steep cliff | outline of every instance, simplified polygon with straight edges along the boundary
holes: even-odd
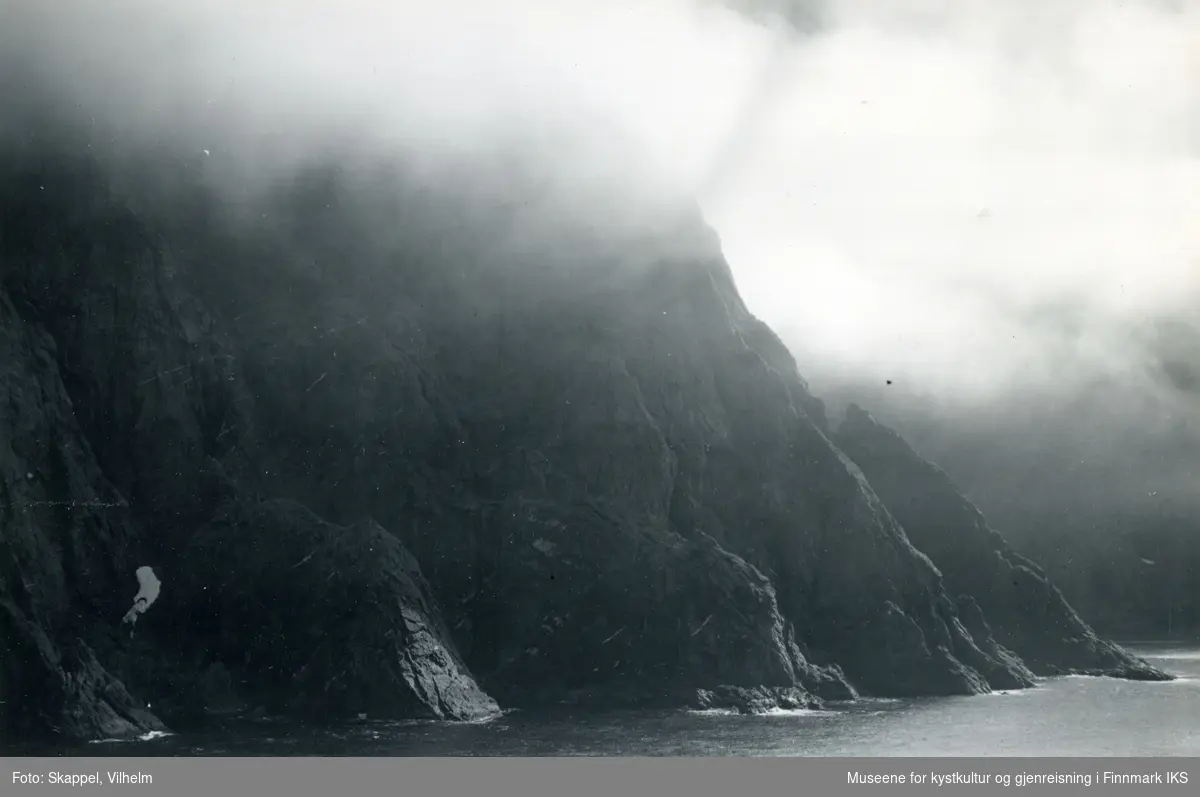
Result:
[[[56,733],[76,738],[123,736],[161,730],[162,726],[99,661],[89,642],[113,634],[136,589],[130,552],[130,514],[125,500],[103,476],[79,428],[57,364],[55,342],[45,332],[25,325],[8,295],[0,289],[0,430],[0,739],[33,741]],[[93,618],[103,618],[107,628],[96,626]]]
[[[0,216],[5,346],[32,377],[6,374],[6,507],[0,550],[6,647],[3,652],[6,733],[59,732],[78,738],[159,728],[118,684],[173,719],[239,704],[285,711],[372,710],[395,715],[472,719],[504,706],[566,701],[762,706],[853,697],[858,689],[881,695],[966,694],[1029,685],[1029,672],[968,598],[950,598],[937,568],[914,545],[856,465],[831,442],[825,417],[783,345],[742,303],[715,236],[692,210],[620,226],[567,215],[555,202],[522,203],[523,183],[502,179],[493,193],[415,190],[402,172],[376,169],[369,180],[327,168],[308,170],[235,219],[204,189],[188,159],[149,159],[132,172],[100,167],[92,154],[34,147],[9,153]],[[148,564],[161,575],[164,593],[127,640],[111,629],[130,599],[133,569]],[[74,510],[29,509],[42,500],[64,502]],[[91,707],[101,693],[122,721]]]
[[[1100,636],[1147,640],[1200,638],[1200,592],[1194,588],[1200,568],[1200,507],[1191,474],[1200,460],[1200,425],[1187,408],[1186,396],[1170,392],[1148,399],[1151,383],[1114,374],[1081,387],[1075,396],[1062,384],[1054,398],[1037,389],[1015,387],[1011,398],[971,409],[912,395],[921,385],[837,384],[824,380],[823,399],[843,407],[853,402],[869,409],[875,419],[897,430],[926,459],[937,463],[1015,551],[1038,564],[1075,610]],[[1158,344],[1148,346],[1147,367],[1154,373]],[[1141,332],[1129,330],[1128,343],[1142,346]],[[1185,348],[1192,337],[1185,333],[1169,343]]]
[[[1098,638],[1036,565],[1013,551],[1001,535],[989,527],[982,514],[957,488],[941,469],[920,457],[897,432],[882,425],[858,406],[851,405],[836,435],[836,443],[864,470],[874,488],[908,531],[912,540],[936,562],[952,595],[973,595],[997,640],[1020,656],[1037,675],[1073,673],[1096,674],[1150,680],[1163,680],[1167,676],[1113,644]]]
[[[48,737],[83,739],[138,734],[165,729],[157,714],[180,720],[213,710],[271,704],[279,681],[261,677],[267,662],[243,658],[252,648],[281,654],[280,664],[306,663],[294,675],[287,711],[313,712],[356,705],[347,693],[369,689],[375,714],[471,719],[496,712],[495,702],[480,691],[453,651],[424,582],[400,543],[372,524],[341,530],[302,513],[275,513],[255,540],[252,526],[222,538],[228,517],[259,518],[257,478],[252,429],[239,425],[251,401],[213,321],[190,294],[167,241],[118,194],[92,158],[35,150],[7,154],[0,211],[0,332],[3,336],[4,512],[0,538],[0,603],[5,631],[1,658],[4,744],[29,743]],[[163,581],[162,597],[133,627],[120,625],[136,590],[135,569],[150,564]],[[341,661],[340,676],[312,684],[330,673],[319,638],[361,631],[363,666]],[[312,567],[326,567],[340,576],[313,588],[303,571],[277,575],[295,544],[314,543]],[[214,590],[244,599],[250,581],[254,600],[222,604],[219,617],[204,614]],[[261,605],[276,600],[277,625],[264,625]],[[320,602],[310,614],[297,611],[299,592]],[[370,607],[352,612],[362,599],[372,599]],[[242,651],[230,651],[231,638],[241,640]]]
[[[428,573],[472,666],[501,699],[529,700],[527,681],[543,697],[651,684],[668,672],[670,688],[720,680],[742,685],[779,682],[782,658],[840,665],[853,683],[880,694],[969,693],[988,689],[987,669],[1006,688],[1029,680],[981,648],[963,628],[933,566],[907,540],[855,467],[829,443],[820,403],[809,394],[787,350],[742,304],[713,233],[688,213],[625,238],[572,225],[571,219],[509,220],[508,238],[453,239],[432,259],[413,255],[433,248],[430,231],[416,229],[389,255],[363,248],[381,204],[346,195],[337,182],[311,175],[303,184],[299,229],[323,231],[305,244],[313,265],[290,272],[292,300],[275,310],[265,308],[244,283],[223,281],[210,298],[244,297],[225,313],[242,319],[237,334],[288,367],[261,362],[246,367],[267,414],[257,420],[278,454],[279,489],[321,504],[331,519],[366,511],[403,537]],[[743,661],[746,609],[714,611],[730,588],[713,593],[712,565],[672,564],[657,551],[686,543],[746,562],[751,585],[764,574],[777,597],[780,631],[762,635],[769,665]],[[527,243],[555,223],[555,246],[540,248]],[[313,325],[323,334],[301,339],[296,333]],[[298,435],[294,429],[314,429],[319,440]],[[235,274],[256,274],[250,263]]]

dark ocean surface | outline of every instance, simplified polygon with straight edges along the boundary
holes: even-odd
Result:
[[[974,697],[874,700],[831,706],[825,711],[782,712],[764,716],[743,716],[719,713],[646,711],[510,713],[493,720],[475,724],[363,721],[339,727],[310,727],[283,720],[237,720],[207,730],[132,742],[96,742],[59,753],[68,755],[297,756],[1098,756],[1200,756],[1200,646],[1173,644],[1128,646],[1153,663],[1179,676],[1175,682],[1153,683],[1082,677],[1045,679],[1036,689]]]

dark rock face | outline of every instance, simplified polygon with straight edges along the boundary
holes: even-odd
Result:
[[[995,638],[991,628],[975,600],[968,595],[960,595],[957,599],[958,620],[966,633],[979,649],[987,654],[987,658],[979,664],[980,671],[996,688],[1009,689],[1025,688],[1034,685],[1036,677],[1021,658],[998,642]],[[993,663],[998,663],[1001,667],[995,667]],[[968,663],[973,660],[967,657]]]
[[[1156,510],[1124,513],[1110,512],[1091,527],[1076,519],[1075,528],[1046,529],[1039,537],[1027,532],[1023,541],[1011,540],[1016,547],[1040,564],[1069,601],[1097,632],[1130,639],[1200,639],[1200,590],[1195,589],[1196,574],[1200,572],[1200,520],[1185,513]]]
[[[95,162],[60,152],[11,159],[0,207],[4,343],[28,374],[0,375],[11,401],[0,412],[12,453],[0,448],[7,508],[42,500],[76,502],[76,509],[5,515],[0,598],[18,645],[4,647],[5,698],[47,678],[73,683],[53,717],[32,698],[6,714],[6,725],[83,737],[122,731],[97,708],[89,724],[65,725],[53,718],[104,699],[123,708],[124,693],[90,663],[100,661],[138,697],[174,715],[261,704],[275,710],[467,719],[487,715],[501,705],[565,702],[725,706],[754,711],[854,698],[858,688],[879,695],[972,694],[1031,682],[1013,641],[975,604],[947,597],[940,571],[913,544],[857,465],[831,442],[822,404],[810,394],[786,348],[742,303],[714,236],[695,216],[620,236],[544,212],[526,230],[502,208],[459,207],[453,199],[407,191],[402,174],[366,184],[319,169],[301,175],[245,226],[220,218],[215,201],[177,172],[144,183],[175,186],[167,197],[117,191]],[[127,607],[134,568],[154,566],[165,586],[130,641],[106,631]],[[124,707],[125,734],[158,726]],[[79,637],[97,654],[54,657]]]
[[[875,418],[899,431],[924,458],[937,463],[1016,551],[1036,563],[1067,600],[1100,636],[1130,639],[1200,639],[1200,590],[1194,589],[1200,568],[1200,500],[1189,478],[1200,458],[1200,425],[1185,412],[1156,412],[1157,402],[1145,393],[1147,382],[1112,374],[1096,378],[1083,390],[1054,399],[1035,388],[1015,387],[1006,401],[972,411],[917,397],[922,386],[848,385],[831,388],[827,398],[844,405],[853,402],[870,409]],[[1171,323],[1152,323],[1129,333],[1134,344],[1145,346],[1147,369],[1159,373],[1166,394],[1183,400],[1185,389],[1173,383],[1169,372],[1183,350],[1196,351],[1194,331]]]
[[[396,538],[369,520],[348,528],[328,524],[297,503],[274,501],[247,507],[236,505],[222,510],[190,539],[177,572],[176,598],[170,605],[184,629],[185,644],[202,645],[240,679],[242,688],[274,712],[296,712],[337,717],[367,713],[373,716],[468,720],[485,718],[498,712],[497,704],[477,687],[452,644],[419,566]]]
[[[5,602],[0,608],[4,613],[0,627],[5,633],[3,673],[8,683],[1,693],[5,701],[4,743],[16,748],[52,738],[87,739],[127,738],[167,730],[160,720],[128,692],[123,683],[104,669],[89,646],[79,638],[55,645],[40,628],[11,613],[14,609]]]
[[[744,688],[723,686],[710,690],[698,690],[694,698],[694,708],[701,710],[724,710],[750,714],[761,714],[780,709],[787,710],[798,710],[819,708],[821,704],[804,691],[799,689],[772,689],[760,687],[754,688]]]
[[[268,702],[275,696],[252,667],[223,668],[213,651],[182,643],[175,630],[187,602],[186,580],[188,543],[200,527],[215,536],[218,508],[259,494],[248,451],[254,448],[248,398],[232,357],[163,242],[97,174],[93,163],[68,157],[5,173],[0,220],[0,345],[6,367],[1,375],[4,502],[0,554],[0,616],[3,623],[3,726],[5,744],[54,737],[76,740],[130,736],[164,728],[144,707],[148,702],[181,716]],[[324,698],[348,707],[355,692],[370,694],[374,712],[470,719],[495,711],[495,704],[475,686],[452,649],[437,650],[446,638],[411,561],[393,538],[375,527],[345,532],[393,546],[386,561],[359,550],[359,566],[376,566],[373,578],[354,581],[351,551],[336,545],[327,554],[346,570],[320,594],[332,601],[334,589],[390,598],[364,619],[339,617],[346,604],[330,603],[326,617],[295,617],[335,632],[343,619],[365,634],[386,634],[388,658],[343,673],[318,687],[313,679],[330,674],[315,657],[298,683],[309,702],[277,704],[281,711],[312,711]],[[135,592],[134,569],[149,562],[164,579],[164,598],[142,617],[133,634],[117,627]],[[246,607],[225,606],[228,616],[214,621],[236,628]],[[310,629],[287,629],[294,644],[302,646]],[[369,635],[363,642],[377,655],[384,644]],[[305,518],[301,529],[326,528],[318,520]],[[280,534],[296,532],[281,521],[269,529]],[[287,540],[275,540],[286,554]]]
[[[134,591],[131,566],[124,581],[118,575],[129,560],[126,503],[102,475],[80,431],[56,362],[54,340],[22,319],[6,292],[0,290],[0,413],[0,707],[0,740],[9,745],[57,734],[78,738],[130,736],[163,729],[162,723],[139,703],[100,663],[86,640],[98,641],[112,636]]]
[[[960,597],[960,613],[967,623],[985,635],[984,623],[997,642],[1015,653],[1038,675],[1077,673],[1163,681],[1170,677],[1111,643],[1098,638],[1036,565],[1012,551],[1002,536],[989,527],[979,511],[938,467],[921,458],[897,433],[880,424],[858,406],[851,406],[836,436],[837,443],[862,468],[893,514],[901,521],[911,540],[939,566],[951,594],[974,597],[967,606]]]
[[[849,677],[871,690],[890,694],[971,693],[987,685],[950,653],[960,629],[947,621],[954,611],[942,601],[937,571],[909,543],[858,472],[825,438],[819,403],[809,395],[783,345],[742,307],[724,263],[711,256],[686,263],[666,263],[608,289],[587,292],[589,300],[548,311],[521,300],[522,281],[499,301],[513,313],[496,318],[459,309],[444,372],[459,396],[486,396],[486,401],[459,404],[460,426],[468,431],[476,486],[485,501],[495,501],[493,533],[502,541],[530,534],[540,508],[583,505],[647,530],[662,529],[686,537],[709,536],[762,571],[775,584],[781,611],[810,659],[841,663]],[[880,615],[888,600],[920,629],[920,639],[901,637],[894,668],[877,672],[878,647],[896,641],[877,630],[897,615]],[[419,535],[410,542],[423,561],[461,561],[485,532],[456,550],[448,536]],[[500,567],[481,561],[492,589],[518,590],[529,580],[510,558]],[[544,645],[519,643],[519,628],[501,634],[518,653]],[[515,601],[508,596],[492,598],[503,623]],[[473,638],[461,644],[477,652],[489,641]],[[467,587],[458,587],[443,599],[448,604]],[[446,568],[442,578],[470,578]],[[617,537],[610,533],[601,537],[609,547]],[[506,509],[524,503],[529,513]],[[581,516],[595,525],[596,513]]]

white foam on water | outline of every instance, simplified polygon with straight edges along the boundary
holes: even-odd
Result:
[[[87,744],[102,744],[121,743],[144,742],[172,736],[175,735],[170,732],[154,730],[133,738],[105,738],[90,740]]]
[[[778,717],[826,716],[835,716],[838,712],[816,709],[792,709],[774,708],[755,716]]]
[[[1166,681],[1149,681],[1144,683],[1151,685],[1169,686],[1174,685],[1195,685],[1200,684],[1200,677],[1190,676],[1182,676],[1176,675],[1172,680]]]

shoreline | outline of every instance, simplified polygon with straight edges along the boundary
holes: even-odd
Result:
[[[424,754],[410,751],[408,743],[387,754],[372,750],[373,746],[401,740],[408,733],[416,739],[430,732],[447,735],[446,751],[434,754],[447,757],[493,755],[488,744],[478,750],[457,744],[452,737],[473,728],[498,727],[499,738],[518,731],[506,727],[509,722],[533,726],[565,726],[576,728],[586,737],[588,727],[622,718],[665,722],[666,732],[686,735],[693,719],[731,728],[762,724],[764,729],[789,718],[819,717],[832,723],[853,722],[856,715],[905,712],[912,707],[926,712],[932,703],[962,704],[973,701],[862,697],[853,701],[828,701],[824,709],[760,713],[704,711],[686,707],[649,709],[571,705],[508,710],[485,722],[367,719],[324,724],[271,716],[229,716],[150,739],[96,740],[82,744],[6,751],[8,755],[55,758],[145,756],[219,757],[225,755],[264,757],[294,757],[286,752],[289,748],[302,750],[299,756],[330,755],[316,750],[323,746],[346,747],[334,756],[389,755],[400,757]],[[1200,642],[1160,641],[1140,643],[1159,646],[1186,647],[1200,653]],[[1089,680],[1128,680],[1109,676],[1065,676],[1051,676],[1040,681],[1057,681],[1083,677]],[[255,745],[287,740],[276,749],[282,752],[258,752]],[[1188,674],[1172,667],[1171,674],[1182,680],[1194,680]],[[1013,694],[1004,689],[977,697]],[[1036,694],[1038,688],[1019,692]],[[519,753],[497,753],[503,757]]]

